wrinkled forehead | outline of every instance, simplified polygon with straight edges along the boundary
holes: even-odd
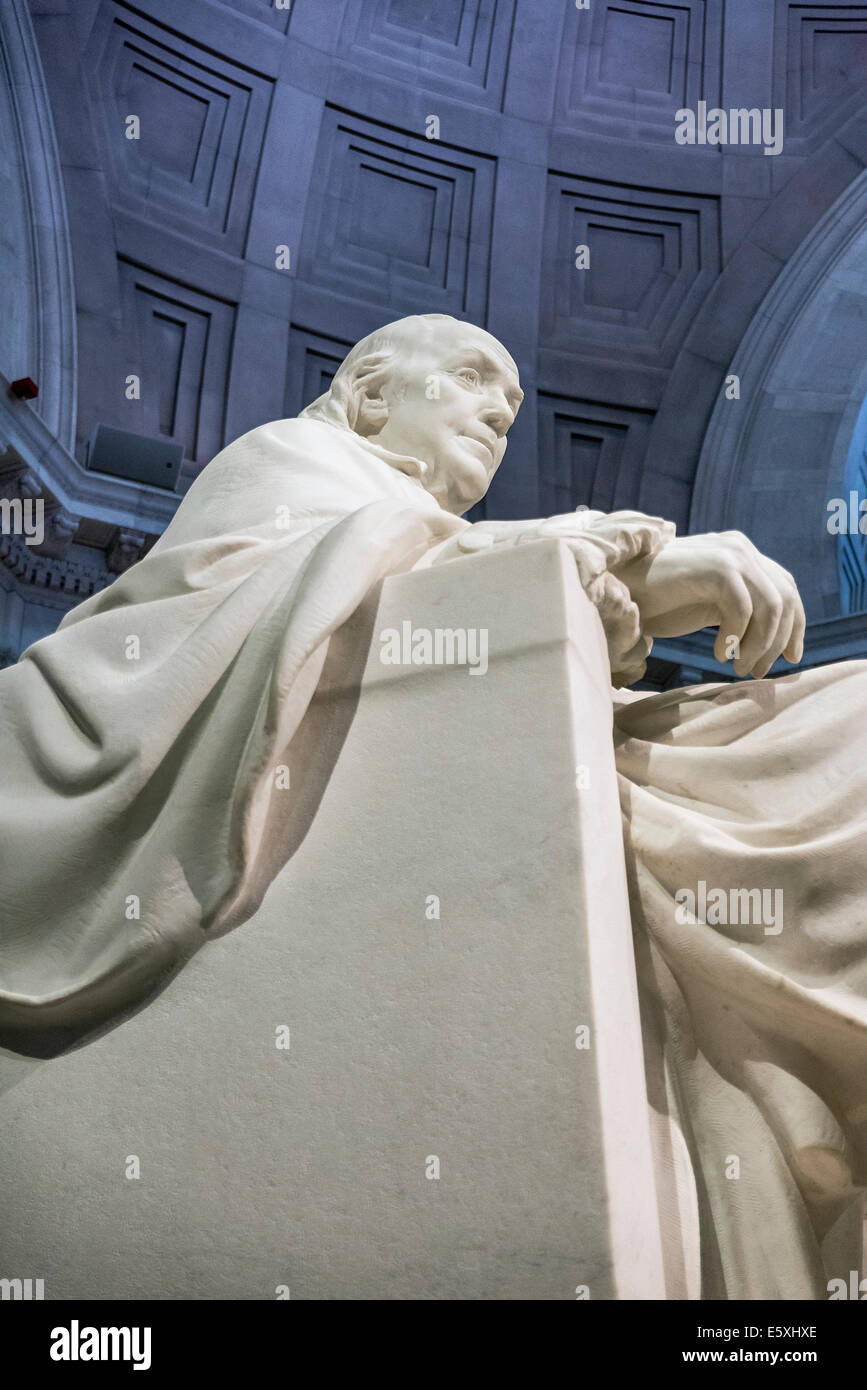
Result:
[[[464,360],[480,360],[492,370],[505,374],[512,379],[515,386],[519,388],[519,375],[517,366],[502,344],[492,335],[474,325],[447,319],[443,324],[433,325],[424,342],[416,340],[415,347],[418,352],[444,366]]]

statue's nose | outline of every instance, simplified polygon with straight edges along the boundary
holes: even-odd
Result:
[[[483,421],[500,437],[506,433],[514,418],[514,414],[504,394],[499,390],[495,395],[486,405],[482,415]]]

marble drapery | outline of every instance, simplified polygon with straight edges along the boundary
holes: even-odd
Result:
[[[867,662],[854,661],[757,682],[707,685],[650,695],[625,692],[615,697],[615,749],[638,966],[649,1042],[671,1079],[667,1092],[690,1151],[701,1218],[704,1296],[726,1298],[826,1298],[829,1274],[822,1257],[821,1240],[848,1209],[867,1176],[867,773],[857,751],[861,710],[867,697]],[[691,913],[683,889],[698,899],[701,884],[707,908]]]

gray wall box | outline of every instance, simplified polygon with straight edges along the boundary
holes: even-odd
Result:
[[[87,466],[90,470],[114,475],[160,487],[173,488],[178,476],[183,454],[182,446],[97,424],[89,440],[86,457]]]

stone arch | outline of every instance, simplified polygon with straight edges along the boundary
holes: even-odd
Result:
[[[783,268],[758,308],[726,371],[740,378],[741,398],[734,402],[718,392],[699,460],[690,519],[690,531],[739,529],[796,575],[811,619],[829,618],[842,612],[837,542],[827,529],[828,501],[844,492],[851,441],[867,389],[867,174],[865,170],[834,202]]]

